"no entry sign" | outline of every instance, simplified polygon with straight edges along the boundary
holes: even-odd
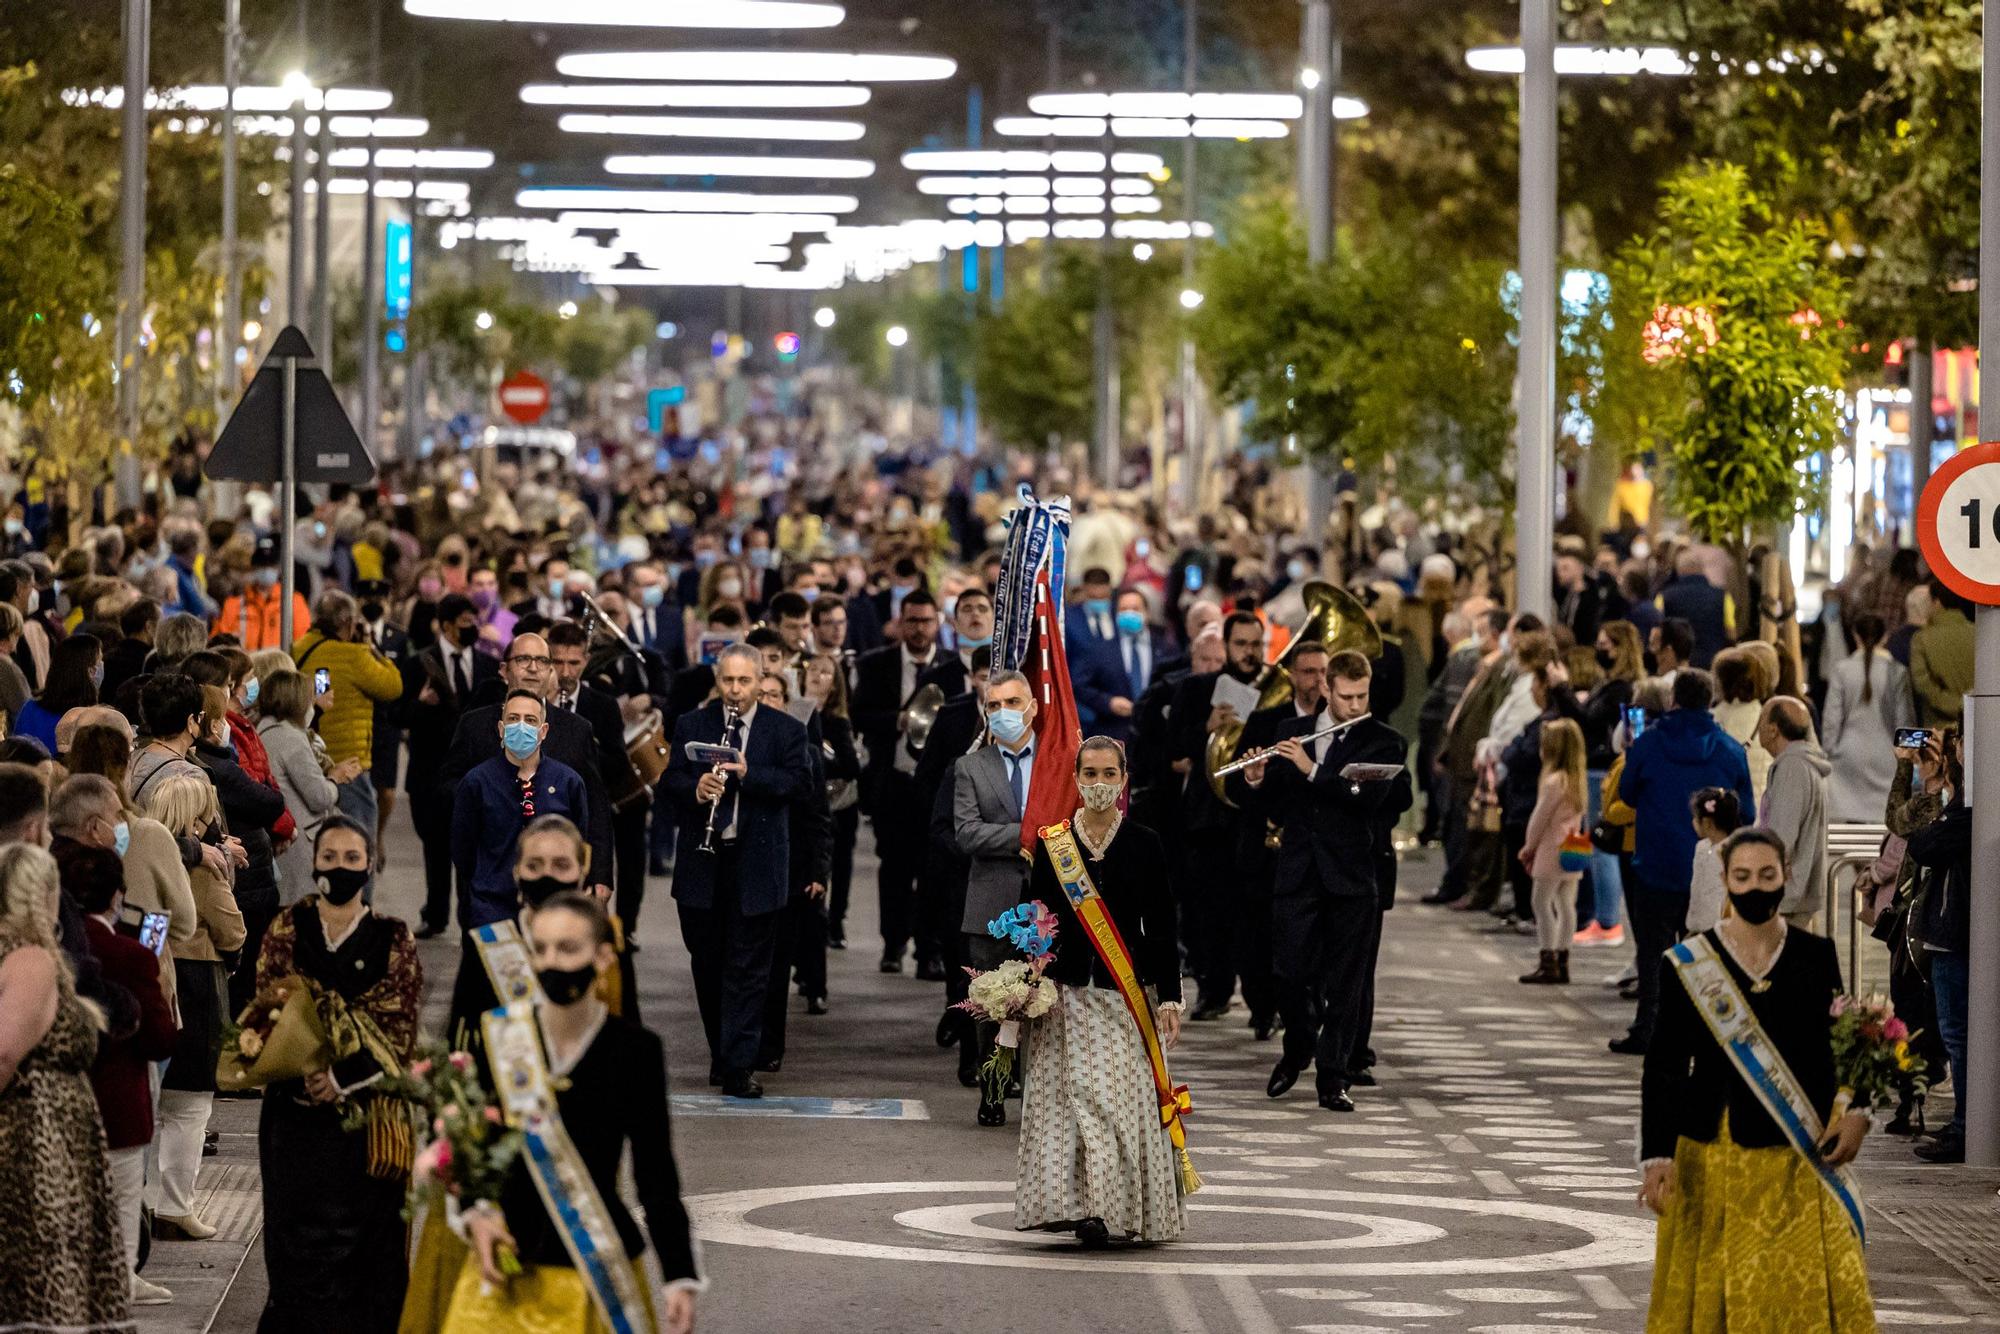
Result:
[[[1984,442],[1955,454],[1933,474],[1920,497],[1916,525],[1919,546],[1931,571],[1951,590],[1980,605],[2000,605],[2000,442]]]
[[[514,373],[500,384],[498,393],[501,410],[512,420],[523,425],[533,425],[546,413],[550,403],[550,392],[547,383],[531,372],[525,370]]]

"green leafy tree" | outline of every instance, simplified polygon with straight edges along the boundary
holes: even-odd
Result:
[[[1720,164],[1692,167],[1668,182],[1656,231],[1627,245],[1613,273],[1625,329],[1606,377],[1654,377],[1663,388],[1641,420],[1650,437],[1634,442],[1657,449],[1668,462],[1671,506],[1703,537],[1742,551],[1755,536],[1793,518],[1805,490],[1801,461],[1840,442],[1841,424],[1836,398],[1845,367],[1844,317],[1849,285],[1820,262],[1826,236],[1814,222],[1776,218],[1740,166]],[[1639,357],[1631,358],[1632,329],[1639,330]]]

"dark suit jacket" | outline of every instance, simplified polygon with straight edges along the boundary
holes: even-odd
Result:
[[[442,653],[434,646],[402,662],[403,693],[391,706],[393,718],[404,728],[410,746],[404,782],[406,792],[428,796],[436,790],[439,776],[459,721],[470,702],[453,694],[450,675]],[[474,690],[498,678],[498,666],[489,655],[475,651],[471,654],[472,672],[469,686]],[[427,682],[433,686],[440,702],[434,706],[419,703],[419,695]]]
[[[1176,690],[1168,720],[1168,761],[1186,758],[1192,762],[1182,799],[1180,811],[1184,828],[1198,830],[1233,828],[1238,816],[1215,797],[1206,776],[1207,721],[1211,710],[1211,700],[1218,673],[1192,674],[1182,679]]]
[[[667,600],[659,608],[647,609],[635,602],[628,607],[633,636],[644,648],[659,654],[670,668],[678,672],[688,665],[683,608],[677,601]]]
[[[1274,759],[1267,768],[1262,786],[1253,792],[1246,783],[1237,788],[1253,809],[1284,826],[1275,869],[1274,895],[1280,897],[1316,892],[1336,896],[1363,896],[1379,900],[1381,889],[1375,851],[1396,818],[1412,804],[1412,785],[1407,767],[1391,781],[1356,784],[1338,776],[1349,763],[1406,764],[1407,742],[1389,726],[1371,716],[1338,737],[1324,741],[1318,772],[1309,780],[1290,760]],[[1279,725],[1277,738],[1304,737],[1323,725],[1323,720],[1300,718]]]
[[[785,907],[791,888],[791,807],[807,798],[809,786],[816,781],[805,726],[780,710],[759,706],[752,716],[744,745],[746,773],[733,783],[739,799],[736,812],[739,909],[745,917],[770,913]],[[680,843],[671,893],[687,908],[705,910],[714,906],[716,856],[699,852],[710,808],[695,799],[697,781],[707,770],[686,758],[688,742],[721,743],[724,735],[723,706],[717,701],[681,718],[675,728],[673,749],[664,783],[679,814]]]
[[[900,712],[907,700],[902,689],[902,645],[890,644],[862,655],[856,665],[856,688],[850,704],[850,718],[870,751],[863,791],[885,772],[893,769],[896,748],[903,744],[898,725]]]
[[[957,651],[946,652],[940,649],[935,655],[933,667],[919,676],[919,686],[936,683],[949,701],[966,694],[970,673],[963,659]]]
[[[1156,666],[1148,689],[1135,703],[1131,735],[1128,741],[1128,763],[1132,776],[1131,785],[1135,792],[1171,787],[1177,792],[1180,776],[1171,772],[1168,753],[1168,711],[1180,682],[1188,673],[1188,662],[1184,656]]]
[[[591,848],[592,870],[589,879],[592,884],[612,884],[613,850],[610,800],[599,768],[596,739],[587,721],[567,710],[551,708],[548,712],[549,731],[541,753],[577,772],[584,782],[589,815],[583,832]],[[442,797],[449,804],[453,799],[455,786],[473,766],[503,753],[499,734],[500,704],[471,708],[462,713],[437,778]]]
[[[859,653],[865,653],[882,646],[885,641],[884,627],[888,621],[887,594],[880,595],[879,604],[877,595],[862,593],[849,598],[845,604],[848,615],[848,627],[845,646]]]
[[[623,718],[616,700],[584,683],[579,689],[574,712],[590,725],[595,742],[600,773],[608,791],[629,778],[630,762],[624,744]]]

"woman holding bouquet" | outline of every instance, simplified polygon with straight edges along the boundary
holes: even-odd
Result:
[[[1074,907],[1046,837],[1036,847],[1028,897],[1051,907],[1058,917],[1056,958],[1044,975],[1058,983],[1059,1003],[1051,1013],[1026,1025],[1026,1076],[1017,1172],[1016,1229],[1074,1232],[1086,1247],[1105,1246],[1111,1239],[1161,1241],[1179,1238],[1185,1222],[1177,1147],[1162,1123],[1160,1099],[1145,1036],[1122,996],[1116,977]],[[1116,803],[1128,780],[1123,748],[1107,737],[1085,739],[1076,764],[1081,805],[1067,826],[1084,869],[1127,951],[1162,1047],[1174,1046],[1182,1023],[1179,954],[1165,855],[1156,834],[1123,820]]]
[[[525,928],[541,998],[526,1031],[528,1046],[512,1056],[505,1036],[486,1048],[492,1085],[503,1090],[514,1086],[508,1061],[521,1059],[544,1068],[567,1145],[555,1145],[555,1181],[538,1184],[525,1155],[516,1159],[497,1200],[459,1200],[471,1254],[458,1275],[442,1334],[597,1334],[607,1326],[602,1313],[607,1306],[623,1309],[634,1327],[686,1334],[693,1328],[697,1292],[703,1287],[673,1152],[663,1051],[659,1037],[635,1022],[615,1017],[598,997],[598,979],[618,966],[610,922],[594,898],[560,891],[540,903]],[[642,1263],[645,1237],[617,1193],[620,1159],[630,1146],[634,1184],[665,1284],[658,1320]],[[544,1202],[541,1188],[570,1189],[581,1236],[557,1226]],[[595,1281],[578,1267],[581,1245],[602,1243]],[[560,1159],[571,1150],[583,1172],[574,1178]],[[594,1217],[604,1220],[599,1237],[586,1221]]]
[[[272,1083],[263,1096],[259,1141],[269,1293],[259,1327],[263,1334],[392,1334],[398,1325],[407,1280],[404,1167],[381,1160],[366,1129],[345,1129],[343,1106],[387,1071],[365,1043],[355,1054],[305,1078]],[[286,978],[307,978],[342,1001],[355,1019],[370,1021],[400,1062],[407,1062],[416,1032],[423,978],[412,939],[402,920],[373,914],[362,897],[373,875],[370,837],[359,825],[337,814],[324,819],[313,842],[317,891],[279,913],[264,936],[255,975],[260,999]]]
[[[1842,991],[1836,948],[1827,938],[1791,929],[1777,913],[1786,881],[1785,846],[1770,830],[1746,827],[1728,837],[1720,852],[1728,908],[1718,925],[1668,950],[1660,1012],[1644,1066],[1641,1122],[1642,1202],[1660,1216],[1648,1331],[1872,1332],[1875,1325],[1859,1234],[1859,1202],[1843,1167],[1857,1155],[1868,1126],[1866,1102],[1849,1112],[1834,1054],[1834,1003]]]

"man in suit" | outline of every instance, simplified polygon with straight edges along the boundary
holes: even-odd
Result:
[[[626,576],[627,591],[631,604],[631,634],[639,645],[660,655],[671,670],[680,671],[689,665],[681,605],[670,596],[665,573],[657,562],[647,561],[632,565]]]
[[[762,1088],[755,1075],[771,968],[775,915],[785,908],[791,891],[790,807],[804,798],[813,774],[805,727],[782,711],[758,704],[760,661],[754,649],[731,644],[715,663],[719,699],[679,719],[665,783],[678,810],[680,851],[673,883],[698,1004],[711,1055],[711,1079],[731,1098],[761,1098]],[[727,745],[744,758],[716,769],[695,764],[685,753],[689,742]]]
[[[438,775],[438,791],[447,804],[454,802],[456,786],[475,765],[502,753],[500,732],[505,693],[523,689],[546,701],[554,694],[555,677],[546,639],[538,634],[516,635],[498,672],[504,687],[500,703],[469,708],[461,714]],[[598,761],[597,741],[588,722],[567,710],[549,710],[542,754],[575,771],[585,783],[587,818],[579,823],[591,850],[590,889],[608,898],[615,863],[610,801]],[[460,885],[461,895],[470,887]]]
[[[1115,635],[1110,655],[1116,662],[1119,686],[1108,703],[1109,717],[1101,720],[1100,731],[1122,742],[1128,741],[1133,731],[1138,702],[1144,698],[1160,668],[1171,665],[1172,651],[1163,635],[1151,627],[1147,594],[1135,587],[1116,594],[1114,620]]]
[[[995,968],[1009,956],[1008,944],[987,934],[986,924],[1020,902],[1028,864],[1021,856],[1021,825],[1035,758],[1033,723],[1037,707],[1028,678],[1018,672],[1004,671],[990,675],[984,694],[987,725],[994,742],[958,759],[953,769],[953,811],[958,849],[971,862],[962,914],[957,924],[968,966],[982,970]],[[979,1125],[1000,1126],[1006,1124],[1005,1099],[989,1102],[982,1097],[978,1112]],[[981,1055],[993,1042],[994,1027],[978,1025],[978,1045]]]
[[[605,621],[598,624],[582,676],[586,684],[616,702],[623,725],[636,725],[656,710],[662,714],[662,727],[670,730],[672,718],[667,712],[676,673],[661,652],[636,641],[632,607],[623,594],[608,590],[597,600]],[[641,809],[645,874],[665,876],[673,848],[674,818],[662,786],[656,785]],[[639,907],[636,898],[630,904],[632,916],[623,918],[629,934]],[[623,844],[619,851],[620,875],[625,874],[626,858]],[[638,858],[634,858],[632,875],[640,875]],[[644,813],[651,814],[650,827],[645,827]],[[621,898],[619,911],[623,917],[626,904]]]
[[[1212,702],[1217,682],[1224,675],[1246,686],[1256,680],[1264,665],[1264,627],[1254,614],[1236,611],[1225,620],[1223,631],[1225,662],[1220,671],[1188,676],[1182,681],[1170,707],[1168,753],[1173,769],[1185,777],[1178,817],[1182,854],[1176,863],[1184,879],[1178,887],[1189,968],[1200,987],[1199,1001],[1189,1018],[1202,1021],[1218,1019],[1229,1010],[1236,985],[1234,936],[1242,927],[1240,910],[1234,900],[1232,867],[1242,813],[1217,798],[1207,775],[1206,752],[1210,736],[1239,720],[1233,708]]]
[[[812,604],[810,618],[812,632],[811,651],[814,655],[834,655],[841,662],[848,694],[852,696],[856,682],[855,670],[858,656],[848,643],[848,607],[837,597],[823,595]]]
[[[898,625],[900,641],[869,652],[858,661],[850,716],[867,745],[870,757],[862,779],[865,807],[873,821],[880,864],[878,884],[883,952],[879,969],[886,973],[902,972],[902,958],[912,939],[918,939],[918,970],[942,977],[941,951],[934,942],[924,942],[916,910],[915,885],[923,864],[924,826],[915,781],[917,757],[909,751],[900,716],[924,675],[936,662],[935,640],[939,626],[938,608],[929,594],[917,589],[902,597]]]
[[[1355,1110],[1348,1090],[1355,1038],[1368,982],[1372,933],[1379,934],[1380,886],[1374,849],[1389,824],[1412,803],[1412,788],[1406,767],[1388,779],[1343,778],[1343,771],[1355,764],[1403,766],[1408,743],[1383,722],[1367,715],[1372,672],[1366,657],[1350,650],[1331,655],[1325,719],[1302,717],[1281,724],[1276,754],[1244,771],[1242,789],[1282,830],[1274,884],[1275,962],[1285,1023],[1284,1051],[1268,1082],[1267,1093],[1275,1099],[1288,1091],[1308,1064],[1315,1065],[1320,1106],[1341,1113]],[[1335,736],[1307,741],[1321,725],[1351,724]]]
[[[440,774],[458,724],[474,691],[499,677],[499,667],[489,655],[475,651],[480,623],[471,602],[463,594],[447,594],[439,601],[436,614],[438,642],[402,664],[404,690],[393,708],[409,742],[409,756],[403,779],[413,822],[423,847],[426,895],[418,937],[428,939],[443,933],[450,925],[452,893],[451,830],[452,796],[440,783]]]
[[[784,672],[790,693],[796,696],[803,688],[803,666],[810,653],[812,637],[811,605],[801,593],[789,589],[774,595],[767,609],[768,621],[783,642]]]
[[[1237,940],[1237,967],[1254,1034],[1259,1041],[1267,1040],[1278,1026],[1278,997],[1274,971],[1272,902],[1276,869],[1274,852],[1266,842],[1277,826],[1261,815],[1258,801],[1247,795],[1239,773],[1228,782],[1232,799],[1250,815],[1238,821],[1237,867],[1244,893]],[[1282,727],[1296,720],[1312,720],[1318,727],[1324,707],[1328,651],[1319,641],[1303,641],[1292,650],[1288,667],[1293,689],[1292,700],[1250,714],[1233,758],[1275,746]]]
[[[1086,734],[1100,733],[1125,736],[1135,707],[1120,654],[1112,604],[1111,579],[1108,571],[1093,567],[1084,573],[1079,599],[1066,610],[1064,643],[1079,720]]]
[[[615,887],[615,910],[630,941],[645,888],[647,792],[640,788],[625,747],[623,719],[617,699],[586,684],[583,678],[588,658],[588,633],[579,622],[565,620],[552,625],[547,634],[554,678],[553,709],[573,713],[590,725],[600,774],[605,780],[606,796],[614,802],[611,811],[614,867],[596,869],[598,879],[610,878]],[[614,803],[620,796],[626,798],[622,807]]]
[[[957,595],[952,611],[953,649],[949,653],[939,653],[937,662],[925,676],[923,682],[937,684],[947,699],[957,698],[966,692],[974,655],[981,648],[990,648],[994,625],[994,606],[991,594],[984,587],[974,586],[966,589]]]

